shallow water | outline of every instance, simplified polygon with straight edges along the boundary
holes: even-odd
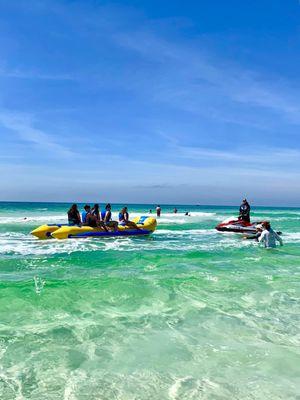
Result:
[[[242,240],[238,235],[219,233],[213,229],[217,223],[235,213],[236,209],[227,207],[180,207],[177,215],[172,214],[172,207],[165,207],[156,232],[150,238],[97,238],[60,241],[39,241],[28,234],[33,228],[43,223],[65,220],[66,204],[26,203],[0,203],[0,399],[99,399],[103,400],[122,399],[296,399],[300,391],[299,383],[300,369],[299,357],[300,331],[299,317],[300,237],[300,209],[258,208],[253,211],[253,219],[270,219],[275,228],[283,232],[284,247],[268,251],[258,247],[256,243]],[[131,215],[145,215],[151,206],[131,205]],[[191,211],[191,217],[184,216],[184,211]]]

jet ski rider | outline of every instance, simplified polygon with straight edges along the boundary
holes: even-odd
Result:
[[[245,199],[243,199],[242,203],[239,209],[239,219],[245,222],[250,223],[250,211],[251,209],[249,204],[247,200]]]

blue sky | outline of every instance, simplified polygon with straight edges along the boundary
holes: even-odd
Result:
[[[179,1],[137,0],[113,2],[92,0],[64,1],[0,0],[0,200],[59,201],[96,201],[161,203],[236,204],[246,195],[254,205],[300,205],[300,96],[300,4],[297,0],[225,1]]]

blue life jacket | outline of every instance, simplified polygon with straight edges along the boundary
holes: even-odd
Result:
[[[87,214],[89,214],[85,211],[83,211],[82,214],[82,222],[85,223],[86,223]]]

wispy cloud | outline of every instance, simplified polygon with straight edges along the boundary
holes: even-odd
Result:
[[[227,151],[210,148],[192,147],[172,143],[171,147],[173,152],[180,158],[191,160],[195,160],[200,163],[204,161],[217,162],[221,162],[225,165],[229,163],[232,164],[241,165],[249,167],[253,167],[270,168],[274,171],[284,167],[295,166],[300,164],[300,150],[287,148],[257,147],[248,148],[246,149],[241,147],[231,151]]]
[[[251,170],[255,171],[259,168],[263,170],[270,170],[274,175],[274,179],[279,170],[297,170],[300,164],[300,149],[296,148],[267,146],[263,143],[254,143],[245,147],[242,146],[238,143],[232,146],[229,150],[207,147],[193,146],[186,144],[173,135],[162,131],[157,132],[161,138],[167,149],[165,153],[173,156],[173,159],[181,160],[181,162],[186,163],[192,162],[192,165],[201,167],[209,165],[214,166],[215,164],[222,165],[224,167],[231,166],[237,168],[239,172],[246,171],[251,174]]]
[[[153,67],[153,75],[151,81],[152,86],[151,90],[157,100],[167,102],[181,108],[195,113],[202,114],[202,106],[205,112],[210,109],[213,116],[225,118],[222,114],[222,108],[230,114],[228,101],[243,106],[261,108],[271,111],[291,123],[300,124],[300,104],[297,92],[293,86],[282,78],[272,82],[269,78],[251,69],[244,69],[237,64],[208,52],[200,40],[196,43],[176,43],[154,33],[145,26],[142,30],[116,34],[114,39],[122,46],[137,53],[141,57],[157,65],[159,73]],[[244,123],[254,124],[254,120],[250,123],[249,118],[245,118]],[[242,114],[239,114],[238,123],[242,123]],[[236,120],[232,116],[227,115],[226,119]],[[260,124],[256,120],[256,125]]]
[[[68,148],[58,143],[54,136],[34,127],[35,122],[33,117],[31,115],[18,112],[5,111],[1,110],[0,113],[0,124],[5,128],[13,132],[21,139],[37,147],[41,150],[51,154],[54,156],[62,156],[67,157],[74,156],[74,152]]]
[[[19,79],[41,80],[68,81],[74,81],[77,79],[76,78],[68,74],[60,74],[46,73],[38,71],[32,71],[17,69],[8,69],[0,68],[0,77],[6,78]]]

